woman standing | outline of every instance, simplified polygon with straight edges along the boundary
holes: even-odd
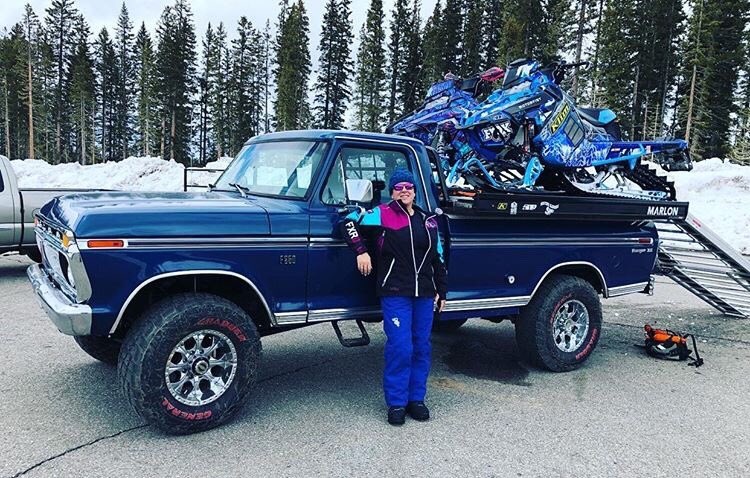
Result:
[[[376,256],[377,293],[381,301],[384,329],[387,339],[385,347],[385,362],[383,382],[385,400],[388,407],[388,422],[393,425],[403,425],[407,413],[414,419],[422,421],[429,419],[429,410],[424,403],[431,353],[430,337],[435,301],[439,312],[443,309],[447,287],[447,274],[442,255],[442,247],[434,214],[429,214],[414,204],[415,194],[415,181],[411,172],[400,168],[391,175],[389,185],[392,201],[364,213],[354,212],[342,222],[342,231],[347,242],[357,255],[357,268],[364,277],[370,275],[373,269],[370,252]],[[363,234],[373,237],[371,251],[363,239]]]

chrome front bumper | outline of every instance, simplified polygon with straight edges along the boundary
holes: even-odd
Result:
[[[67,335],[90,335],[92,322],[92,309],[88,305],[78,304],[72,301],[57,288],[53,284],[37,263],[28,267],[27,274],[42,307],[60,332]]]

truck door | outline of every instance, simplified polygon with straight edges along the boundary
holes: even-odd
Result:
[[[20,237],[17,237],[17,232],[16,228],[19,220],[16,216],[16,209],[20,208],[14,195],[12,186],[8,175],[13,173],[5,170],[6,166],[6,162],[0,159],[0,252],[9,245],[13,249],[19,244]]]
[[[374,198],[371,204],[361,205],[367,209],[391,201],[387,183],[393,171],[399,168],[407,168],[417,175],[413,150],[398,143],[390,144],[363,141],[337,143],[323,180],[319,195],[312,200],[310,220],[310,240],[308,294],[309,321],[316,321],[347,318],[362,318],[370,316],[379,317],[379,302],[375,294],[375,273],[363,278],[356,268],[356,257],[342,238],[338,225],[346,214],[342,212],[347,204],[345,179],[368,179],[373,182]],[[417,204],[424,204],[424,190],[417,186]],[[374,266],[376,261],[375,254],[371,252]]]

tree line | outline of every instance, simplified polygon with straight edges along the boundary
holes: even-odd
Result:
[[[326,0],[317,47],[319,58],[315,71],[311,61],[310,20],[303,0],[281,0],[276,21],[256,26],[243,15],[232,28],[210,24],[199,40],[188,0],[176,0],[162,11],[153,38],[142,22],[136,29],[123,2],[115,29],[93,33],[72,0],[53,0],[41,18],[26,4],[19,22],[4,29],[0,36],[1,152],[12,158],[41,158],[53,163],[78,161],[82,164],[121,160],[129,156],[159,156],[189,164],[203,164],[218,157],[235,154],[248,138],[264,132],[308,128],[346,128],[378,132],[403,114],[419,106],[428,86],[448,72],[465,76],[526,56],[544,63],[559,59],[590,62],[588,67],[573,70],[565,85],[581,106],[612,108],[618,115],[625,136],[633,140],[677,137],[689,139],[694,157],[728,156],[740,162],[750,162],[750,95],[749,0],[439,0],[423,22],[421,0],[396,0],[390,12],[384,12],[382,0],[370,0],[364,22],[354,31],[351,0]]]

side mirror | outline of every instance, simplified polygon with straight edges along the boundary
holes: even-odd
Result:
[[[346,179],[347,200],[358,203],[368,203],[372,201],[373,197],[373,192],[372,181],[365,179]]]

